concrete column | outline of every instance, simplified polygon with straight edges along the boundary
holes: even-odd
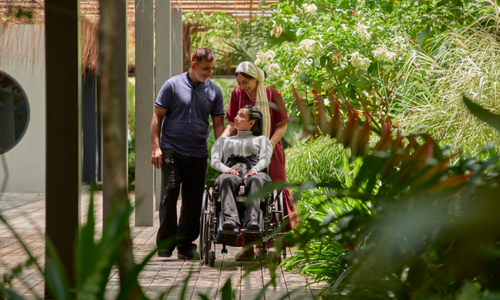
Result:
[[[47,236],[52,242],[60,257],[71,288],[76,288],[74,252],[75,244],[78,239],[78,229],[80,218],[81,168],[81,46],[79,0],[45,0],[45,9],[46,109],[46,232]],[[48,287],[45,285],[45,298],[51,298]],[[46,264],[51,258],[46,248]]]
[[[155,91],[154,70],[154,0],[136,0],[135,40],[136,54],[135,66],[136,82],[136,152],[135,190],[136,202],[135,226],[153,226],[154,210],[153,188],[154,182],[154,168],[150,162],[151,152],[152,154],[150,131],[151,122],[154,110]]]
[[[128,82],[128,59],[127,36],[128,32],[127,15],[127,9],[126,2],[122,0],[112,0],[116,1],[117,15],[115,27],[116,29],[116,47],[114,55],[118,72],[116,74],[119,103],[120,104],[118,108],[120,117],[120,127],[123,141],[125,141],[122,146],[125,153],[125,162],[124,167],[120,172],[120,176],[126,183],[128,179],[128,147],[127,143],[128,139],[127,108]],[[107,216],[111,206],[112,200],[109,195],[109,189],[108,189],[105,181],[103,181],[103,219]],[[104,142],[103,147],[103,151],[117,151]],[[103,178],[107,177],[107,171],[104,167],[103,172]]]
[[[171,71],[171,75],[174,76],[183,73],[183,35],[182,12],[182,8],[173,8],[172,11],[172,51],[171,60],[172,64]]]
[[[156,97],[165,81],[171,77],[171,53],[172,41],[171,10],[171,4],[170,0],[156,0],[155,15],[156,48],[156,61],[155,68],[156,90]],[[159,201],[161,193],[161,170],[156,170],[155,188],[156,208],[158,211],[160,201]]]

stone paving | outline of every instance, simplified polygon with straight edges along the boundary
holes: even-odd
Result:
[[[267,267],[262,263],[256,270],[246,274],[247,270],[259,262],[238,262],[234,260],[234,256],[240,248],[228,247],[229,253],[224,255],[220,253],[221,246],[217,245],[215,266],[211,268],[199,261],[193,262],[177,259],[177,252],[167,259],[154,256],[139,276],[140,285],[150,299],[180,299],[185,279],[190,275],[184,299],[201,299],[200,293],[206,295],[210,299],[221,299],[221,291],[227,279],[231,277],[232,287],[236,294],[236,299],[254,299],[271,278]],[[2,215],[15,230],[37,258],[43,266],[45,245],[44,240],[45,203],[43,194],[17,193],[0,193],[0,210]],[[265,292],[261,299],[313,299],[322,287],[315,284],[309,285],[306,278],[300,275],[295,271],[289,272],[277,268],[277,285],[275,289],[271,286]],[[4,275],[10,269],[26,262],[28,256],[12,234],[3,223],[0,223],[0,277]],[[14,290],[26,299],[39,299],[43,297],[44,287],[43,278],[33,266],[24,269],[21,276],[22,280],[14,279]],[[155,227],[144,227],[134,226],[134,219],[131,218],[134,258],[139,261],[155,248],[155,240],[158,223],[158,217],[156,212]],[[102,193],[96,193],[94,211],[96,218],[96,236],[100,235],[102,231]],[[107,300],[115,297],[119,288],[118,276],[115,270],[108,284],[106,294]],[[85,221],[90,197],[87,193],[82,193],[82,221]],[[131,199],[135,198],[132,193]]]

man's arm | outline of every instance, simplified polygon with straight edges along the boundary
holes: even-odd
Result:
[[[216,118],[212,118],[213,124],[214,135],[216,140],[220,137],[224,130],[224,118],[222,117],[214,117]]]
[[[222,136],[224,136],[228,137],[233,135],[236,130],[233,122],[229,122],[228,124],[222,133]]]
[[[159,107],[155,105],[155,109],[151,125],[151,133],[152,149],[151,162],[155,168],[160,169],[162,168],[162,152],[159,145],[161,126],[162,122],[167,110]]]

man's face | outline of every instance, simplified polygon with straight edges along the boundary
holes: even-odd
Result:
[[[212,75],[214,71],[215,67],[215,59],[211,61],[209,61],[203,60],[199,62],[192,62],[192,76],[194,81],[197,82],[204,82],[209,79]]]

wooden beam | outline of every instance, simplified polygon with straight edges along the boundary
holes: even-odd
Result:
[[[80,219],[81,160],[81,66],[80,45],[81,41],[79,0],[45,0],[45,20],[46,116],[46,234],[54,246],[60,257],[71,288],[76,289],[75,266],[74,254],[75,250],[75,245],[78,240],[78,230]],[[49,289],[46,283],[45,288],[45,298],[52,298]],[[46,263],[52,259],[46,247],[45,256]]]
[[[128,81],[128,60],[127,37],[128,32],[127,15],[127,10],[123,0],[111,0],[116,1],[117,15],[114,26],[116,30],[116,44],[114,56],[116,67],[116,74],[111,74],[116,77],[118,100],[118,107],[115,108],[119,113],[121,134],[123,142],[120,146],[125,154],[123,163],[120,163],[121,169],[119,173],[112,176],[119,176],[124,182],[128,182],[128,147],[127,142],[128,138],[127,109]],[[111,208],[112,199],[110,196],[109,186],[105,179],[109,177],[107,168],[103,168],[103,219],[105,219]],[[115,145],[109,144],[105,139],[103,145],[104,157],[106,157],[106,152],[116,152]],[[104,166],[109,165],[105,160]]]

